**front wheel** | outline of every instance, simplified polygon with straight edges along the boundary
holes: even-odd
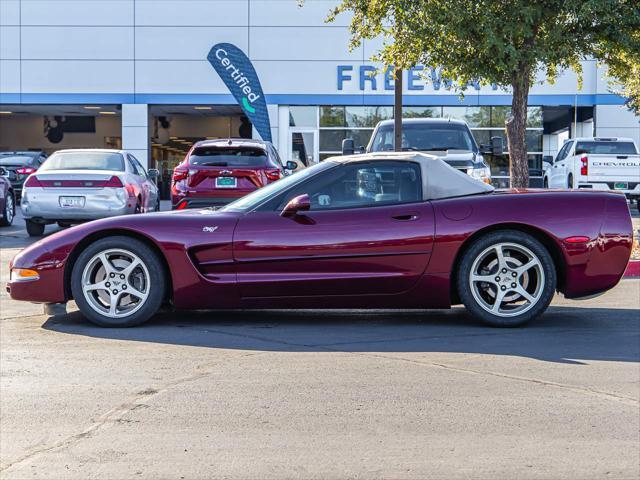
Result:
[[[457,276],[457,283],[460,297],[466,308],[477,318],[489,325],[499,327],[513,327],[522,325],[542,314],[547,308],[553,297],[557,283],[556,272],[551,255],[537,239],[523,232],[506,230],[490,233],[481,237],[471,245],[462,258]]]
[[[165,292],[165,274],[160,260],[154,251],[142,242],[125,236],[113,236],[94,242],[80,254],[73,268],[71,278],[71,288],[74,299],[85,318],[102,327],[127,327],[141,324],[153,316],[161,306]]]

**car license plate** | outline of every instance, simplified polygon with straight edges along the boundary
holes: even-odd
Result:
[[[61,196],[59,199],[59,203],[61,207],[66,208],[80,208],[84,207],[85,203],[85,197],[80,196],[74,197],[65,196]]]
[[[626,182],[615,182],[614,185],[614,189],[619,190],[627,190],[628,188],[628,183]]]
[[[237,179],[234,177],[217,177],[216,180],[216,187],[221,188],[236,188],[237,184]]]

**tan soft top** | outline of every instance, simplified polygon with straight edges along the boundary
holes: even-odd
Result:
[[[424,200],[431,200],[485,193],[493,191],[494,187],[473,178],[452,167],[436,156],[412,151],[406,152],[381,152],[355,155],[332,157],[325,160],[340,163],[388,161],[405,161],[418,163],[421,168]]]

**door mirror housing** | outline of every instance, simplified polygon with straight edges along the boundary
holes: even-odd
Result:
[[[4,177],[8,177],[8,172],[5,168],[1,167],[0,168],[0,176]]]
[[[298,164],[296,162],[292,161],[287,161],[285,167],[288,170],[293,171],[297,169],[298,168]]]
[[[481,154],[491,154],[493,150],[491,145],[481,144],[479,148]]]
[[[342,154],[345,155],[353,155],[355,152],[355,144],[354,140],[355,139],[349,138],[342,140]]]
[[[491,137],[491,151],[492,155],[503,155],[504,153],[503,138],[499,136],[493,136],[495,137]]]
[[[148,172],[148,176],[153,179],[156,179],[160,174],[158,169],[149,169]]]
[[[547,155],[548,156],[543,156],[543,163],[552,164],[553,164],[554,160],[553,156]]]
[[[300,212],[310,210],[311,206],[310,198],[308,194],[303,194],[293,198],[289,201],[281,212],[281,216],[286,217],[291,217],[296,215]]]

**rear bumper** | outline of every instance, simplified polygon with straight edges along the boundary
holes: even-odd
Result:
[[[136,202],[135,198],[127,197],[125,190],[113,188],[91,189],[56,189],[30,188],[23,193],[21,205],[20,205],[24,218],[43,223],[64,220],[91,220],[134,213]],[[84,197],[85,202],[83,207],[61,207],[60,202],[60,196]]]
[[[228,204],[240,197],[213,197],[209,198],[186,198],[178,199],[174,204],[174,200],[172,197],[172,210],[181,209],[203,208],[221,206]]]
[[[589,189],[603,191],[613,191],[625,194],[628,197],[640,197],[640,183],[634,182],[627,182],[629,187],[628,189],[615,189],[615,182],[592,182],[580,181],[577,186],[578,189]]]

